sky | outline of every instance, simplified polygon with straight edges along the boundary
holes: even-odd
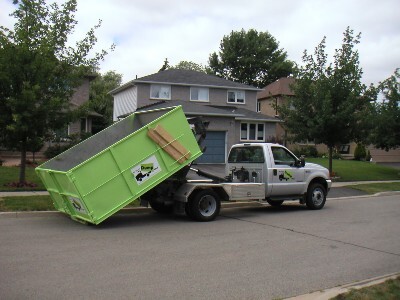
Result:
[[[166,58],[172,66],[184,60],[207,65],[210,53],[218,52],[222,38],[234,31],[254,29],[260,32],[269,32],[279,42],[279,46],[286,51],[289,59],[300,64],[304,49],[313,54],[314,49],[326,35],[326,50],[329,62],[333,62],[334,50],[341,47],[344,32],[348,26],[357,34],[361,31],[361,42],[355,47],[359,52],[360,65],[363,70],[363,84],[376,84],[392,75],[395,69],[400,67],[400,0],[245,0],[150,0],[146,1],[132,0],[78,0],[76,18],[78,22],[71,41],[83,38],[85,33],[101,19],[103,24],[96,32],[98,41],[94,50],[109,49],[113,42],[116,46],[114,51],[109,53],[100,65],[100,72],[114,71],[123,75],[123,83],[128,81],[155,73],[160,69]],[[0,25],[13,29],[14,19],[8,15],[15,9],[11,0],[0,0]]]

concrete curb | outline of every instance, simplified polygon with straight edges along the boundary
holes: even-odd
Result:
[[[364,280],[346,284],[328,289],[323,290],[314,292],[307,294],[286,298],[286,300],[327,300],[337,296],[337,295],[348,292],[353,289],[359,289],[363,288],[382,283],[390,279],[394,279],[400,276],[400,273],[393,273],[385,275]]]

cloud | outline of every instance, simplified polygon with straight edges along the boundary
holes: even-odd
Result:
[[[206,0],[169,0],[136,1],[124,0],[80,0],[78,4],[77,19],[79,23],[74,36],[75,40],[82,37],[99,19],[103,20],[102,26],[97,32],[98,42],[94,50],[108,49],[113,42],[117,45],[115,51],[109,54],[101,65],[102,72],[113,70],[124,75],[123,80],[128,81],[137,76],[141,77],[158,71],[166,57],[173,66],[182,60],[193,61],[204,65],[208,63],[208,58],[211,53],[219,50],[219,44],[224,35],[228,35],[232,30],[251,29],[270,32],[288,53],[288,58],[300,63],[304,49],[311,53],[325,35],[330,61],[335,48],[340,48],[344,31],[348,25],[357,33],[362,32],[361,44],[357,45],[360,55],[360,64],[364,71],[363,81],[367,84],[379,82],[390,76],[396,67],[400,67],[400,19],[398,15],[400,4],[398,0],[377,1],[373,0],[338,0],[334,1],[302,0],[297,1],[283,0],[279,1],[241,0],[222,1]],[[10,1],[1,1],[0,6],[0,24],[12,28],[12,20],[6,16],[14,9]]]

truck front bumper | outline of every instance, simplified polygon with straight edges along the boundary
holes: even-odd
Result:
[[[330,180],[326,180],[327,184],[327,192],[329,192],[331,188],[332,184],[332,180],[328,179]]]

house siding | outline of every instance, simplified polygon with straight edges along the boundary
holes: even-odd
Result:
[[[90,83],[90,79],[88,78],[84,78],[81,85],[75,89],[70,101],[72,103],[78,105],[76,106],[80,106],[83,104],[88,101],[89,97]]]
[[[194,101],[200,105],[205,105],[210,104],[215,105],[226,106],[233,105],[242,107],[252,111],[256,111],[257,103],[256,96],[257,92],[253,91],[245,90],[245,104],[235,103],[227,103],[227,95],[228,89],[224,88],[214,88],[210,87],[209,90],[209,102],[201,101]],[[150,99],[150,88],[151,84],[137,83],[137,107],[141,107],[149,105],[154,103],[160,101],[160,99]],[[181,86],[171,85],[171,100],[175,100],[190,101],[190,86]],[[115,98],[126,91],[124,91],[114,95]]]
[[[113,118],[113,121],[117,121],[119,116],[130,113],[134,112],[137,108],[137,86],[133,86],[115,95],[114,96]]]

